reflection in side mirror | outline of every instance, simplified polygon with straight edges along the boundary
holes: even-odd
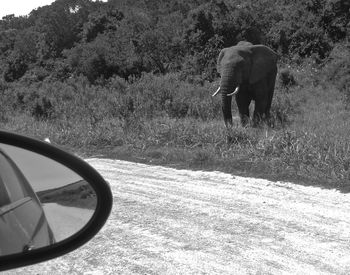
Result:
[[[72,251],[88,241],[100,230],[108,218],[112,205],[112,194],[109,186],[99,173],[84,161],[47,143],[12,133],[0,131],[0,271],[36,263],[51,259]]]
[[[93,215],[97,203],[96,194],[90,185],[79,175],[61,164],[46,157],[24,149],[0,143],[0,240],[0,255],[8,255],[44,247],[61,241],[75,234],[86,225]]]

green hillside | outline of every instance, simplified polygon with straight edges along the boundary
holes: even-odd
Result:
[[[67,206],[90,209],[95,209],[97,202],[96,194],[89,184],[84,180],[80,180],[82,181],[75,182],[62,187],[37,192],[37,195],[42,203],[55,203]]]
[[[0,21],[0,92],[2,96],[0,103],[0,128],[43,139],[47,137],[56,144],[87,156],[99,154],[109,157],[198,169],[213,169],[245,175],[255,175],[282,180],[289,180],[348,190],[350,181],[350,42],[350,3],[346,0],[310,0],[306,1],[266,0],[258,1],[230,0],[174,0],[161,1],[153,0],[111,0],[106,3],[86,0],[56,0],[53,4],[33,10],[27,17],[5,16]],[[271,111],[275,127],[243,128],[238,124],[228,133],[223,124],[220,98],[210,97],[218,87],[219,76],[216,70],[216,59],[221,49],[243,40],[256,44],[265,44],[279,53],[279,72]],[[225,140],[228,134],[233,137],[229,143]],[[237,113],[236,104],[232,110]]]

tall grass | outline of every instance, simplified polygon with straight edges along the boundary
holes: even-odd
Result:
[[[304,64],[303,66],[286,68],[279,76],[271,112],[274,119],[274,127],[242,128],[235,117],[236,125],[228,132],[222,123],[220,98],[211,98],[211,93],[216,90],[218,83],[190,84],[182,80],[175,74],[160,76],[145,74],[140,78],[127,81],[117,77],[92,86],[85,78],[68,79],[64,82],[55,82],[0,84],[0,91],[2,95],[0,122],[0,128],[25,134],[42,139],[48,136],[55,144],[86,152],[101,152],[116,158],[136,158],[151,162],[188,167],[193,167],[273,176],[279,179],[310,179],[322,184],[337,186],[350,184],[350,128],[349,112],[345,107],[343,98],[337,89],[325,82],[313,68]],[[237,113],[235,103],[232,112]]]

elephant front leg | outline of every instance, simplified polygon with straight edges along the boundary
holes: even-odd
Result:
[[[236,96],[236,101],[240,117],[241,123],[242,126],[244,127],[248,125],[249,121],[249,107],[251,100],[251,98],[246,95],[248,94],[244,93],[238,93]]]

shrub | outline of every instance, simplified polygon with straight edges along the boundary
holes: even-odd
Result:
[[[28,65],[20,58],[14,58],[14,59],[8,62],[3,74],[4,80],[8,82],[13,82],[19,79],[24,75],[28,68]]]
[[[327,80],[334,84],[339,90],[345,93],[347,99],[347,103],[350,104],[350,88],[349,90],[350,84],[350,44],[338,44],[332,51],[330,55],[329,60],[324,69],[324,71]]]
[[[35,101],[33,104],[32,110],[31,111],[31,115],[33,116],[37,119],[48,119],[53,111],[53,106],[50,100],[50,99],[45,96],[39,96]]]
[[[256,143],[257,141],[255,136],[251,134],[248,130],[244,128],[239,127],[237,128],[233,128],[228,131],[226,141],[227,139],[228,144],[234,144],[242,146],[243,145],[251,145]]]
[[[283,68],[285,69],[281,69],[279,75],[279,80],[283,88],[284,87],[288,87],[296,85],[296,81],[292,72],[287,68]]]
[[[55,111],[55,106],[54,99],[48,94],[47,94],[45,90],[40,88],[40,86],[36,85],[31,85],[28,87],[20,85],[13,86],[14,90],[11,95],[15,97],[15,101],[13,103],[13,107],[18,110],[26,112],[37,119],[46,119],[54,117]]]
[[[299,104],[302,99],[299,94],[291,93],[285,93],[280,90],[276,90],[274,95],[270,112],[271,118],[271,122],[274,127],[280,127],[284,128],[292,122],[293,115],[298,111]]]
[[[45,68],[39,67],[34,67],[33,69],[29,70],[24,74],[20,80],[20,82],[26,85],[36,82],[40,82],[44,80],[49,74],[49,73]]]
[[[209,164],[213,162],[213,156],[212,152],[211,152],[206,149],[199,148],[199,149],[194,150],[194,152],[192,156],[191,163],[193,165],[199,166]]]
[[[204,120],[210,119],[216,117],[221,114],[219,101],[215,101],[211,98],[210,94],[214,89],[210,83],[204,83],[204,85],[196,84],[191,84],[179,79],[178,74],[169,74],[162,76],[156,76],[152,74],[143,74],[141,78],[133,80],[130,84],[127,90],[126,96],[130,96],[133,100],[134,107],[137,114],[151,118],[160,115],[165,115],[172,118],[180,118],[187,117],[200,118]]]

